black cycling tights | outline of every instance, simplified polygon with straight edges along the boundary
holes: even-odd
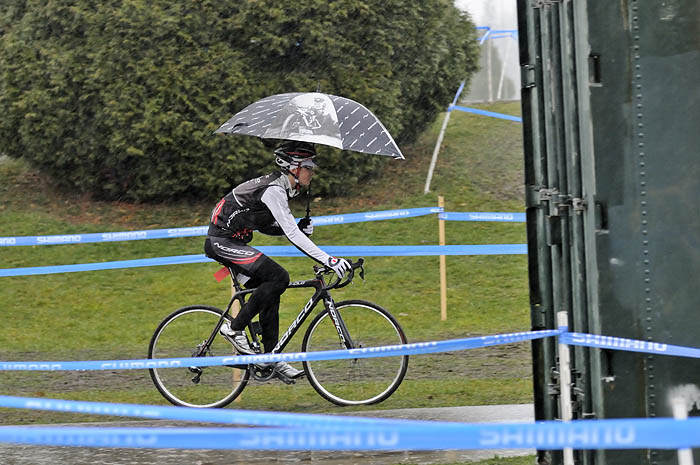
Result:
[[[240,244],[224,238],[206,238],[204,249],[206,255],[234,270],[252,278],[244,284],[247,289],[257,288],[250,296],[248,300],[233,321],[232,330],[243,330],[257,314],[260,314],[260,322],[262,330],[262,341],[265,352],[269,352],[276,346],[279,335],[279,310],[280,296],[286,289],[289,283],[289,274],[284,268],[258,250],[244,244]]]
[[[248,300],[233,321],[232,330],[243,330],[259,312],[262,331],[262,341],[265,352],[270,352],[277,343],[279,335],[279,311],[280,297],[289,284],[289,275],[286,270],[267,256],[262,256],[256,261],[260,262],[255,274],[246,284],[245,288],[257,288],[250,296]]]

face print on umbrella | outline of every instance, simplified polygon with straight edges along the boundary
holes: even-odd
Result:
[[[330,98],[326,95],[318,93],[310,93],[296,96],[287,103],[276,117],[276,121],[281,122],[279,126],[269,128],[265,131],[264,138],[270,138],[294,140],[303,140],[311,135],[317,143],[342,148],[342,142],[338,137],[338,118]]]

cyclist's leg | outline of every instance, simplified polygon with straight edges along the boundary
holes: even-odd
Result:
[[[289,274],[284,268],[255,248],[235,242],[225,238],[210,237],[205,243],[205,254],[238,272],[250,277],[252,279],[246,284],[247,288],[258,288],[251,295],[246,304],[239,312],[238,316],[234,318],[231,328],[235,330],[242,330],[247,326],[254,316],[260,313],[260,320],[263,333],[262,341],[265,351],[271,351],[277,343],[279,332],[279,303],[281,294],[285,291],[289,283]]]
[[[258,271],[257,276],[252,278],[246,287],[251,288],[257,288],[246,305],[246,311],[251,311],[250,320],[259,311],[262,332],[262,342],[265,352],[271,352],[277,343],[279,336],[279,314],[280,296],[286,289],[289,282],[289,275],[281,266],[269,258],[264,261]],[[260,281],[259,275],[264,275],[267,281]]]

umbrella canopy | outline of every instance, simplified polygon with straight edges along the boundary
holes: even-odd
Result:
[[[323,93],[287,93],[269,96],[253,103],[236,114],[214,132],[219,133],[234,133],[274,139],[297,140],[365,153],[391,156],[397,159],[404,159],[403,155],[390,134],[376,116],[364,106],[350,99]]]

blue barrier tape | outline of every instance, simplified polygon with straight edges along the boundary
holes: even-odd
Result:
[[[522,118],[514,116],[483,110],[472,108],[455,105],[451,105],[448,107],[448,111],[457,110],[461,111],[480,115],[487,116],[518,122],[522,122]]]
[[[22,246],[45,245],[73,244],[84,243],[107,242],[139,240],[200,236],[206,235],[208,230],[208,226],[196,227],[176,228],[136,231],[109,232],[101,233],[49,235],[41,236],[0,237],[0,246]]]
[[[364,348],[359,349],[310,352],[228,356],[125,360],[74,361],[0,362],[0,371],[53,371],[76,370],[118,370],[160,368],[171,368],[195,366],[215,366],[263,363],[283,361],[292,362],[349,359],[425,354],[456,350],[465,350],[525,341],[559,335],[561,330],[541,330],[468,338]]]
[[[651,419],[581,420],[570,422],[553,422],[490,424],[470,424],[464,423],[428,425],[396,424],[355,425],[343,430],[329,429],[321,426],[301,429],[279,428],[204,428],[200,427],[178,428],[49,427],[0,427],[0,442],[55,446],[107,447],[116,448],[136,448],[283,450],[433,450],[456,449],[535,449],[556,450],[568,447],[575,449],[670,449],[700,447],[700,418],[681,420],[655,418]]]
[[[421,420],[403,420],[333,415],[292,413],[210,408],[197,409],[182,407],[96,402],[4,396],[0,396],[0,407],[96,415],[140,418],[152,420],[171,420],[255,426],[296,427],[346,427],[365,424],[393,424],[397,423],[422,425],[435,423]]]
[[[446,255],[500,255],[527,254],[527,244],[496,244],[494,245],[460,245],[438,246],[322,246],[323,250],[334,256],[358,257],[379,256],[423,256]],[[34,267],[0,269],[0,277],[38,275],[116,269],[211,262],[212,260],[202,255],[188,255],[96,263]],[[271,257],[300,257],[304,256],[299,250],[292,246],[262,246],[257,249]]]
[[[173,228],[166,229],[79,234],[71,234],[36,236],[0,237],[0,246],[24,246],[69,244],[106,242],[173,238],[184,237],[203,236],[207,235],[208,226],[201,226],[197,227]],[[440,207],[426,207],[420,208],[380,211],[320,216],[312,217],[315,226],[321,226],[414,217],[438,213],[444,210]]]
[[[379,211],[358,213],[342,214],[316,217],[312,217],[314,226],[319,226],[363,222],[405,218],[429,215],[442,212],[442,207],[427,207],[425,208],[419,208],[395,210]]]
[[[560,342],[565,344],[582,346],[629,351],[653,354],[672,355],[696,358],[700,358],[700,348],[693,348],[654,342],[599,335],[588,334],[572,332],[572,333],[565,332],[559,338]]]
[[[457,221],[468,221],[501,222],[526,222],[526,217],[525,213],[495,212],[443,212],[438,215],[440,220]]]

